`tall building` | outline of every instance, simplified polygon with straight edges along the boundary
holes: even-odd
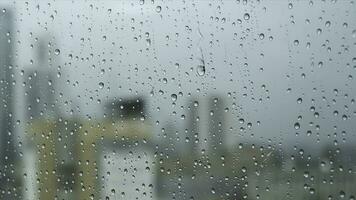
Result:
[[[225,145],[224,141],[226,136],[225,133],[225,123],[224,102],[222,98],[217,96],[213,96],[208,100],[209,108],[209,136],[208,138],[209,142],[209,146],[212,153],[220,153],[224,151],[226,143]]]
[[[31,66],[26,66],[25,71],[24,82],[26,83],[24,100],[25,108],[24,112],[26,121],[30,124],[26,130],[26,136],[29,136],[25,139],[24,146],[25,150],[23,155],[24,165],[23,170],[26,176],[23,180],[23,196],[29,199],[75,199],[76,192],[67,192],[75,189],[75,165],[77,141],[78,134],[75,134],[79,123],[76,119],[70,118],[65,118],[59,114],[60,107],[55,95],[59,93],[54,72],[54,67],[57,63],[58,56],[54,56],[55,54],[52,38],[47,35],[41,36],[36,44],[34,64]],[[56,173],[45,174],[44,171],[56,171]],[[44,138],[39,133],[50,133]]]
[[[13,95],[14,93],[12,85],[14,80],[13,67],[13,13],[8,9],[4,9],[0,8],[1,12],[0,13],[0,199],[15,199],[19,197],[16,191],[17,182],[16,175],[16,158],[18,154],[16,151],[14,139],[13,108]]]
[[[50,127],[50,124],[54,124],[53,120],[55,120],[58,114],[58,106],[55,101],[55,79],[51,65],[53,67],[55,60],[50,56],[54,54],[54,49],[49,48],[50,36],[39,37],[37,44],[33,66],[26,66],[24,81],[26,84],[25,88],[24,105],[25,109],[24,111],[26,123],[31,124],[26,128],[26,132],[29,137],[24,140],[23,165],[23,170],[26,176],[23,180],[23,192],[25,197],[29,199],[49,199],[53,197],[49,195],[56,189],[51,182],[52,175],[45,178],[45,179],[38,175],[39,172],[54,169],[54,166],[50,164],[54,156],[42,156],[56,148],[52,139],[56,136],[68,144],[66,149],[62,147],[58,148],[57,156],[61,161],[56,174],[66,181],[67,179],[62,178],[62,174],[69,173],[72,167],[72,163],[65,152],[71,150],[73,144],[69,142],[74,141],[73,137],[70,137],[68,132],[71,131],[72,122],[66,125],[65,129],[63,123],[56,124],[57,128],[62,128],[62,131],[58,131],[54,127]],[[43,138],[36,138],[35,134],[32,129],[48,132],[52,132],[51,137],[45,140],[40,140]],[[46,187],[48,187],[47,191],[37,192],[39,188],[37,183],[40,179]],[[38,143],[48,144],[46,149],[37,150]]]
[[[54,78],[53,73],[50,68],[48,62],[51,61],[48,57],[50,50],[47,46],[49,41],[46,37],[39,39],[37,50],[37,62],[36,67],[29,67],[26,71],[25,77],[25,81],[27,86],[25,96],[26,94],[26,100],[27,120],[32,120],[42,118],[52,118],[56,115],[56,111],[54,92],[55,94],[54,83]]]
[[[189,138],[188,145],[187,149],[186,150],[191,153],[197,153],[197,152],[199,149],[199,142],[200,138],[199,129],[199,104],[197,100],[192,98],[192,99],[189,100],[187,110],[188,108],[188,112],[187,119],[188,119],[187,123],[187,130],[186,137]]]
[[[156,178],[153,172],[154,170],[155,157],[154,154],[154,145],[151,140],[151,132],[150,127],[146,120],[142,120],[145,115],[145,98],[134,98],[124,99],[118,98],[107,103],[104,109],[107,119],[104,123],[106,131],[98,143],[101,143],[99,161],[99,171],[101,179],[99,183],[103,186],[100,189],[100,195],[102,199],[153,199],[157,199],[157,194],[153,186],[156,182]],[[138,192],[137,188],[140,188],[140,192]]]

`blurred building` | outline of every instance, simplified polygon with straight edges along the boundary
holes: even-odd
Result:
[[[188,146],[186,149],[189,153],[194,154],[198,152],[200,147],[199,145],[200,143],[200,139],[201,135],[199,133],[199,120],[200,122],[199,113],[199,107],[198,100],[193,98],[189,100],[187,108],[188,112],[187,113],[187,120],[188,118],[187,125],[186,138],[189,138],[187,145]]]
[[[137,199],[155,199],[156,194],[153,185],[155,181],[153,145],[151,141],[150,127],[143,118],[145,116],[144,109],[144,100],[140,98],[131,100],[120,99],[109,102],[105,107],[106,118],[101,121],[92,121],[58,116],[54,118],[42,118],[38,120],[33,120],[28,131],[28,135],[33,144],[34,164],[28,166],[36,166],[31,170],[36,180],[34,186],[30,186],[31,181],[27,181],[26,188],[30,191],[36,191],[30,199]]]
[[[45,130],[55,124],[53,120],[57,117],[58,111],[55,102],[55,81],[52,68],[53,62],[54,49],[50,49],[50,37],[46,35],[39,38],[34,52],[35,56],[34,63],[30,66],[26,66],[24,75],[25,91],[24,101],[25,107],[24,113],[26,122],[32,127],[36,124],[42,124],[44,129]],[[39,173],[43,173],[44,170],[53,169],[48,160],[53,158],[49,158],[43,159],[42,155],[38,154],[36,145],[41,145],[37,142],[41,141],[42,145],[47,143],[53,145],[55,148],[55,143],[51,142],[50,138],[59,137],[64,141],[68,140],[67,136],[69,130],[65,128],[64,122],[58,123],[58,128],[63,128],[56,132],[52,133],[49,138],[44,138],[40,139],[40,135],[45,133],[38,132],[30,134],[30,136],[24,144],[24,157],[23,161],[24,165],[24,172],[26,176],[23,180],[24,189],[23,190],[25,199],[35,199],[44,196],[42,195],[37,195],[36,191],[41,187],[35,183],[39,180]],[[61,152],[68,150],[71,145],[67,144],[68,148],[58,147],[58,154],[59,158],[63,153]],[[59,176],[63,170],[59,166]],[[59,165],[67,166],[67,162]],[[61,159],[62,163],[67,160]],[[39,170],[34,170],[37,166]],[[52,130],[48,130],[50,134]],[[52,185],[48,183],[50,188]]]
[[[108,198],[119,199],[156,199],[156,194],[153,186],[156,180],[153,164],[155,160],[153,150],[153,144],[149,137],[149,129],[145,120],[145,102],[143,98],[138,98],[120,99],[111,101],[105,105],[105,113],[109,121],[116,123],[112,127],[117,127],[110,137],[106,136],[101,145],[100,157],[99,161],[102,190],[101,195],[102,199]]]
[[[33,67],[31,66],[27,67],[25,74],[26,89],[25,94],[25,106],[27,110],[26,115],[28,120],[35,120],[41,118],[53,118],[57,113],[54,94],[55,92],[55,81],[54,77],[53,72],[50,67],[53,61],[51,57],[49,56],[52,51],[48,48],[49,41],[48,37],[43,37],[39,39],[36,53],[37,57],[36,62]]]
[[[211,96],[208,103],[209,105],[209,128],[208,133],[209,147],[211,152],[219,154],[223,153],[226,144],[224,144],[226,135],[225,124],[224,102],[222,97],[216,96]]]
[[[2,8],[0,14],[0,191],[0,199],[16,199],[18,195],[17,187],[19,183],[17,182],[16,177],[18,174],[16,167],[17,158],[18,153],[15,147],[14,135],[13,110],[13,96],[14,92],[13,87],[14,76],[13,71],[13,23],[14,23],[12,10]]]

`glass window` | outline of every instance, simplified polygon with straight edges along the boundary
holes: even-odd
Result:
[[[53,199],[91,199],[160,200],[167,199],[188,200],[285,199],[295,200],[304,199],[355,199],[356,169],[356,79],[356,2],[352,0],[160,0],[68,0],[64,1],[48,0],[23,1],[3,0],[0,4],[0,199],[48,200]]]

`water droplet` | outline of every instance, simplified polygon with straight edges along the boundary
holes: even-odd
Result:
[[[298,98],[297,101],[298,104],[301,104],[303,100],[301,99],[303,98]]]
[[[242,118],[240,118],[239,121],[240,124],[243,124],[244,123],[244,119]]]
[[[55,49],[54,53],[56,54],[54,55],[59,55],[60,54],[60,50],[59,49]]]
[[[343,119],[344,121],[348,119],[347,115],[343,115],[342,117],[342,121]]]
[[[177,95],[175,94],[171,94],[171,98],[173,102],[174,100],[174,103],[177,99]]]
[[[216,193],[214,188],[212,188],[211,191],[212,194],[215,194]]]
[[[318,64],[319,69],[320,68],[323,67],[323,62],[320,61]]]
[[[245,12],[244,17],[245,20],[249,20],[250,18],[250,16],[247,12],[246,14]]]
[[[194,101],[194,107],[198,107],[199,106],[199,102],[198,101]]]
[[[204,76],[206,71],[205,66],[203,65],[198,65],[197,70],[197,74],[200,76]]]
[[[101,90],[104,86],[104,83],[103,82],[99,82],[99,87]]]
[[[161,6],[157,6],[156,8],[156,12],[159,13],[160,13],[162,9]]]
[[[260,32],[259,37],[262,41],[265,37],[266,36],[262,33],[261,34]]]
[[[310,188],[309,190],[310,194],[314,194],[315,193],[315,189],[314,188]]]
[[[294,125],[294,127],[296,130],[300,129],[300,125],[297,121]]]
[[[293,8],[293,4],[291,3],[289,3],[288,6],[289,9],[292,9]]]

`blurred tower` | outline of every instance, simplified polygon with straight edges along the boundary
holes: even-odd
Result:
[[[169,121],[165,124],[165,125],[163,129],[165,130],[160,133],[162,134],[161,137],[159,145],[160,150],[170,157],[174,157],[178,155],[177,148],[177,140],[176,135],[177,131],[175,126],[173,122]]]
[[[225,148],[224,149],[225,142],[224,144],[225,136],[225,122],[224,103],[222,97],[213,96],[208,100],[209,110],[209,138],[208,136],[210,151],[213,153],[215,153],[219,154],[223,152]]]
[[[17,173],[16,169],[17,155],[14,138],[13,115],[13,95],[14,93],[12,83],[14,81],[13,66],[13,48],[12,44],[14,40],[12,37],[13,29],[13,13],[8,9],[1,9],[0,16],[0,143],[0,199],[18,199],[16,177]]]
[[[26,99],[27,119],[32,120],[42,118],[53,118],[56,114],[54,92],[55,94],[54,85],[54,77],[51,70],[50,71],[49,64],[54,61],[48,56],[51,52],[48,46],[49,40],[46,38],[41,38],[39,42],[37,49],[37,60],[38,66],[35,68],[29,68],[26,72],[25,80],[27,86],[25,96],[26,94]]]
[[[62,132],[57,133],[56,128],[63,127],[63,122],[55,126],[53,121],[57,116],[58,111],[55,102],[55,82],[51,66],[53,66],[55,61],[53,56],[54,50],[50,45],[50,36],[39,37],[36,49],[36,58],[34,64],[25,68],[25,73],[24,82],[26,83],[24,100],[25,108],[25,120],[30,124],[28,131],[32,133],[28,140],[24,144],[24,170],[27,175],[24,179],[24,196],[30,199],[51,199],[55,193],[56,187],[52,180],[56,180],[53,174],[44,176],[39,172],[48,171],[53,171],[55,168],[53,161],[56,157],[46,155],[56,150],[55,138],[63,138],[63,142],[70,141],[74,141],[71,136],[68,140],[69,131],[71,131],[69,123],[68,130],[64,128]],[[67,148],[60,147],[57,155],[61,161],[61,167],[70,167],[70,160],[66,159],[66,151],[74,145],[68,142]],[[36,136],[38,132],[52,133],[46,139]],[[40,180],[47,189],[40,190],[36,182]],[[56,172],[61,176],[66,171],[61,168]],[[46,148],[39,149],[38,144],[45,144]]]
[[[188,146],[186,150],[191,153],[197,153],[197,152],[199,149],[199,105],[197,100],[192,98],[192,99],[189,100],[187,110],[188,108],[188,112],[187,119],[188,119],[187,132],[186,137],[190,138],[189,139]]]

